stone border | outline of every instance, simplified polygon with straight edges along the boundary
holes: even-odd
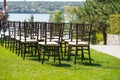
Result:
[[[120,35],[110,34],[108,34],[107,37],[107,45],[120,45]]]

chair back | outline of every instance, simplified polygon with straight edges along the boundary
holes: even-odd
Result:
[[[90,37],[92,25],[90,24],[76,24],[76,44],[78,44],[79,40],[84,41],[82,42],[87,42],[89,45],[90,41]]]
[[[71,23],[65,23],[64,28],[63,36],[63,40],[70,39],[71,39],[71,34],[69,33],[71,33],[70,29]]]
[[[18,21],[8,21],[9,30],[9,34],[10,36],[14,36],[15,37],[18,33],[19,25],[20,27],[20,22]]]
[[[45,37],[46,23],[47,22],[37,22],[37,31],[36,29],[38,36],[38,40],[41,40],[39,41],[43,40],[43,37]]]
[[[64,23],[47,23],[45,29],[44,27],[45,35],[45,44],[48,40],[48,42],[54,41],[53,40],[59,43],[62,41],[63,31],[64,27]]]
[[[23,33],[23,40],[25,40],[25,43],[28,37],[29,39],[32,38],[32,32],[31,34],[33,25],[31,22],[23,22],[21,29],[21,36]]]
[[[88,43],[89,44],[90,43],[90,39],[91,29],[92,25],[90,24],[82,24],[78,23],[80,24],[71,23],[70,27],[71,41],[72,42],[76,42],[77,45],[79,41],[80,43],[80,41],[83,42],[83,41]]]

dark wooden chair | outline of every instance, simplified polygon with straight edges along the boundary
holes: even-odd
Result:
[[[2,46],[4,46],[6,48],[10,47],[9,46],[9,41],[10,37],[9,30],[9,22],[7,21],[8,22],[4,25],[2,25],[1,36],[1,42]]]
[[[64,31],[65,23],[55,23],[54,29],[52,31],[52,37],[51,41],[59,42],[60,46],[60,52],[62,60],[64,55],[63,54],[63,44],[62,46],[63,42],[63,37],[64,39],[63,35]],[[59,36],[59,29],[56,28],[59,27],[60,27],[61,31]],[[59,38],[60,36],[60,40]]]
[[[40,41],[38,44],[38,51],[39,49],[38,57],[40,62],[41,56],[42,55],[43,55],[42,62],[43,65],[45,58],[45,56],[48,56],[48,60],[50,55],[53,56],[54,56],[54,61],[55,63],[56,57],[58,57],[59,63],[60,64],[61,64],[60,53],[61,40],[62,30],[63,28],[62,23],[46,23],[43,28],[44,33],[43,31],[44,34],[43,35],[44,41]]]
[[[67,44],[71,39],[71,33],[70,35],[71,31],[71,27],[72,23],[65,23],[64,30],[63,34],[62,43],[63,46],[62,46],[64,50],[64,56],[67,56],[67,48],[68,48]]]
[[[15,49],[16,37],[18,37],[18,30],[20,26],[20,23],[22,22],[18,21],[11,21],[9,24],[11,27],[10,31],[9,31],[11,35],[10,38],[10,51],[11,49],[13,53]]]
[[[19,22],[18,30],[17,29],[18,33],[17,31],[17,35],[13,36],[15,37],[15,46],[16,54],[18,54],[18,57],[21,52],[21,50],[20,41],[25,38],[24,37],[23,35],[24,33],[24,22]],[[21,54],[21,56],[22,56],[22,55]]]
[[[76,60],[78,55],[79,55],[78,51],[81,51],[81,59],[83,62],[84,56],[84,55],[86,52],[89,56],[89,63],[91,64],[90,47],[90,39],[91,29],[92,25],[90,24],[76,24],[72,26],[71,37],[71,41],[68,42],[68,62],[70,60],[70,56],[75,56],[74,60],[74,64],[76,64]],[[75,39],[77,40],[74,40]]]
[[[36,39],[39,39],[33,36],[37,36],[38,29],[38,25],[37,22],[23,22],[23,26],[21,28],[21,33],[20,31],[21,35],[23,31],[23,36],[20,36],[18,43],[19,41],[19,48],[21,51],[21,57],[23,53],[23,59],[25,59],[25,56],[27,52],[28,49],[29,53],[32,53],[32,56],[34,52],[36,57],[36,55],[38,44],[38,40]]]

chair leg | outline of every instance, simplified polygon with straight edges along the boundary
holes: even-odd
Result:
[[[74,64],[76,64],[76,60],[78,53],[78,47],[76,47],[75,54],[75,59]]]
[[[56,48],[54,46],[54,53],[53,51],[54,55],[54,62],[55,64],[56,56],[57,52],[56,54]]]
[[[21,57],[23,57],[23,46],[24,45],[20,44],[21,47],[19,48],[21,52],[19,53],[21,53]]]
[[[4,47],[5,41],[5,36],[3,34],[2,39],[2,47]]]
[[[90,47],[88,47],[88,52],[89,58],[89,62],[91,65],[91,58],[90,51]]]
[[[60,44],[61,48],[60,46],[62,58],[63,60],[63,56],[62,45],[62,41]]]
[[[7,40],[6,39],[7,39],[5,35],[5,40],[4,39],[5,42],[5,49],[7,45],[6,44],[7,44]]]
[[[38,45],[36,43],[35,48],[35,56],[36,58],[36,54],[38,49]]]
[[[15,44],[16,50],[16,55],[18,52],[18,57],[21,53],[21,58],[22,56],[22,43],[21,45],[19,41],[16,41],[16,46]]]
[[[8,38],[7,49],[10,47],[10,35]]]
[[[54,47],[54,63],[56,59],[56,55],[58,57],[59,63],[60,65],[61,63],[60,53],[59,50],[59,45],[58,47]]]
[[[41,53],[42,49],[41,51],[42,48],[39,44],[38,47],[38,59],[40,62],[41,58],[40,60],[41,56],[41,55],[42,51]]]
[[[40,57],[41,47],[40,49],[38,44],[38,59],[40,62]]]
[[[76,59],[77,55],[75,53],[75,57],[74,64],[76,64]]]
[[[57,49],[58,52],[58,56],[59,64],[61,64],[60,55],[59,51],[59,47],[57,48],[58,50]]]
[[[82,48],[81,46],[81,60],[83,63],[84,55],[83,46]]]
[[[50,50],[48,50],[50,49],[46,50],[48,54],[48,59],[49,61],[50,54]],[[52,48],[51,48],[52,50],[54,49]]]
[[[70,59],[70,52],[71,54],[70,48],[72,47],[68,46],[68,62]]]
[[[26,44],[24,44],[24,54],[23,59],[25,59],[26,51]]]
[[[28,51],[32,53],[32,57],[34,55],[33,52],[33,47],[29,47],[28,50]]]
[[[44,61],[46,51],[46,47],[43,47],[44,49],[43,56],[42,63],[43,65]]]
[[[65,46],[64,51],[64,56],[66,56],[66,46],[67,48],[66,43],[65,41],[64,45],[65,43],[64,48]]]
[[[14,52],[15,48],[15,39],[12,43],[12,52]]]
[[[21,50],[22,52],[22,46],[18,40],[17,44],[16,49],[17,47],[16,52],[18,49],[18,57],[20,53],[21,53],[21,57],[22,57],[22,53]]]
[[[11,37],[10,39],[10,50],[11,52],[12,48],[13,43]]]

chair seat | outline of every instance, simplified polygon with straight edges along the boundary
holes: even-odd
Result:
[[[9,37],[10,36],[9,33],[6,32],[4,35]]]
[[[19,36],[16,36],[12,35],[11,38],[19,38]]]
[[[38,41],[35,39],[26,39],[26,42],[23,38],[21,41],[21,42],[32,43],[36,43]]]
[[[1,35],[8,36],[9,36],[9,32],[1,32]]]
[[[71,42],[71,39],[65,39],[67,40],[63,40],[66,42]],[[76,39],[72,39],[73,42],[77,40]],[[82,41],[80,40],[79,40],[77,41]]]
[[[51,39],[46,39],[46,41],[50,42],[50,41],[54,42],[58,42],[60,40],[58,39],[53,39],[49,40]],[[45,40],[45,38],[40,39],[43,40]]]
[[[20,36],[16,36],[16,40],[20,40]],[[25,39],[24,36],[21,36],[21,40],[24,40]],[[27,37],[26,40],[31,38],[29,37]]]
[[[58,46],[60,45],[56,42],[46,42],[46,45],[45,42],[39,42],[39,45],[43,45],[50,46]]]
[[[20,36],[15,35],[11,35],[11,38],[19,38]]]
[[[78,44],[75,43],[77,42],[68,42],[68,45],[75,46],[89,46],[88,42],[78,42]]]
[[[11,38],[15,38],[13,34],[11,37]]]
[[[44,40],[43,36],[41,39],[41,36],[38,36],[38,40]],[[34,36],[35,39],[37,39],[37,36]]]
[[[58,39],[53,39],[50,41],[57,42],[60,40]]]
[[[71,39],[68,37],[69,38],[64,37],[61,39],[66,40]]]

